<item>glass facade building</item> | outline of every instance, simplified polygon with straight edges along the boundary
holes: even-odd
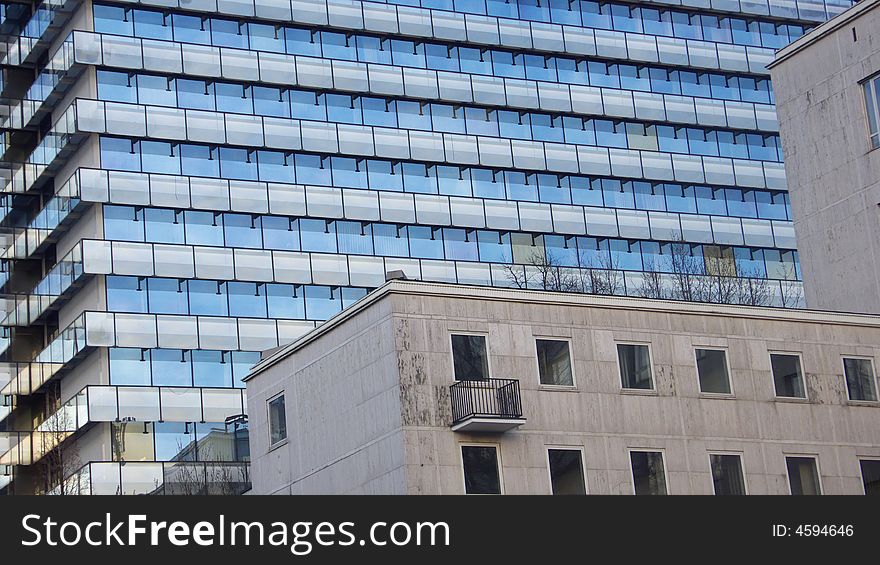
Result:
[[[130,1],[45,0],[35,6],[5,3],[0,28],[4,32],[2,201],[4,247],[0,277],[7,298],[2,338],[0,484],[8,492],[162,493],[239,492],[247,488],[247,420],[242,379],[261,351],[291,341],[384,282],[388,270],[431,281],[787,307],[801,305],[800,275],[770,80],[765,67],[776,50],[852,4],[849,0],[660,0],[597,2],[582,0],[154,0]]]

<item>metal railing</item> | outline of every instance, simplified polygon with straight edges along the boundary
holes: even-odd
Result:
[[[522,407],[521,403],[519,381],[514,379],[487,379],[477,380],[459,381],[450,386],[450,393],[452,408],[453,426],[469,418],[517,419],[522,417]]]

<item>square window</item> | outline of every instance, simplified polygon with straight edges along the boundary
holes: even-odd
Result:
[[[864,490],[866,495],[880,495],[880,460],[861,460],[860,465]]]
[[[732,454],[710,454],[710,463],[713,481],[714,491],[715,495],[745,495],[746,493],[741,459],[740,455]]]
[[[625,389],[654,390],[648,345],[628,344],[617,344],[619,370],[621,378],[621,386]]]
[[[876,401],[877,397],[873,364],[870,359],[850,358],[844,358],[844,371],[849,399],[853,401]]]
[[[566,386],[574,386],[570,356],[570,350],[568,341],[556,340],[536,339],[540,383],[545,385]]]
[[[636,495],[667,495],[664,464],[662,452],[646,451],[631,451],[630,455],[634,487],[634,491]]]
[[[493,446],[462,446],[462,460],[466,494],[501,494],[501,483],[498,462],[497,449]]]
[[[790,491],[791,495],[821,495],[821,490],[816,457],[794,456],[786,457],[786,462]]]
[[[697,348],[696,351],[697,370],[699,379],[700,392],[704,393],[721,394],[730,394],[731,390],[726,358],[726,353],[724,350],[702,349]]]
[[[800,359],[799,355],[789,354],[771,354],[771,365],[776,395],[777,397],[796,398],[806,398],[806,395]]]
[[[489,378],[489,372],[486,340],[486,336],[452,334],[452,349],[455,380],[485,380]]]
[[[285,400],[285,396],[281,394],[268,401],[270,446],[274,446],[287,438]]]
[[[548,455],[552,495],[582,495],[586,494],[582,456],[581,450],[576,449],[548,449]]]

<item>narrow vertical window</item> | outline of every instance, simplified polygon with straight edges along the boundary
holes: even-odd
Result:
[[[710,463],[713,481],[714,491],[715,495],[744,495],[746,494],[741,457],[735,454],[710,454]]]
[[[771,354],[771,366],[776,396],[790,398],[806,398],[804,380],[799,356],[790,354]]]
[[[634,491],[636,495],[666,495],[667,493],[663,456],[661,452],[645,451],[631,451],[630,454],[634,487]]]
[[[786,463],[791,495],[821,495],[821,489],[816,459],[816,457],[794,456],[792,457],[786,457]]]
[[[876,384],[872,360],[868,359],[849,358],[844,358],[844,370],[848,395],[849,399],[853,401],[877,401]]]
[[[647,345],[621,344],[617,345],[619,367],[621,382],[621,386],[626,389],[654,390],[652,375],[649,350]]]
[[[501,485],[496,446],[462,446],[461,450],[466,494],[501,494]]]
[[[539,371],[540,383],[545,385],[566,386],[574,386],[569,344],[567,341],[538,339],[536,343]]]
[[[548,455],[552,495],[581,495],[586,494],[582,456],[581,451],[577,449],[548,449]]]
[[[871,147],[875,149],[880,148],[880,75],[876,75],[863,83],[866,107],[869,135]]]
[[[880,460],[860,460],[860,466],[865,495],[880,495]]]
[[[726,352],[722,350],[706,349],[696,349],[696,358],[700,389],[701,393],[724,394],[731,394],[730,382],[726,360]]]
[[[489,378],[489,373],[486,340],[485,336],[452,334],[452,349],[455,380],[485,380]]]
[[[274,446],[287,438],[285,400],[285,396],[281,394],[268,401],[270,446]]]

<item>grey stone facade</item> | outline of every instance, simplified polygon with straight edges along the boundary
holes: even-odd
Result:
[[[823,494],[862,494],[861,459],[880,459],[880,403],[849,401],[844,378],[843,356],[876,359],[880,356],[880,322],[875,317],[817,312],[698,304],[392,281],[291,345],[267,354],[247,379],[251,443],[253,493],[463,494],[464,488],[460,444],[497,445],[504,494],[550,494],[547,448],[557,446],[582,449],[588,494],[633,494],[629,449],[663,451],[669,494],[713,494],[708,453],[740,454],[748,494],[788,494],[785,455],[816,456]],[[519,380],[525,424],[507,433],[468,433],[451,431],[450,385],[454,384],[450,334],[465,332],[487,336],[490,376]],[[553,387],[539,384],[535,337],[569,340],[575,386]],[[655,390],[622,390],[615,343],[648,343]],[[730,395],[701,394],[696,370],[695,347],[725,349],[732,388]],[[783,399],[775,396],[769,352],[798,353],[805,377],[806,399]],[[267,426],[267,400],[284,392],[288,438],[270,449]]]
[[[807,306],[813,308],[880,313],[880,150],[873,148],[869,139],[863,81],[880,73],[880,1],[865,0],[780,51],[770,69],[776,94],[777,110],[785,155],[785,164],[804,281]]]

